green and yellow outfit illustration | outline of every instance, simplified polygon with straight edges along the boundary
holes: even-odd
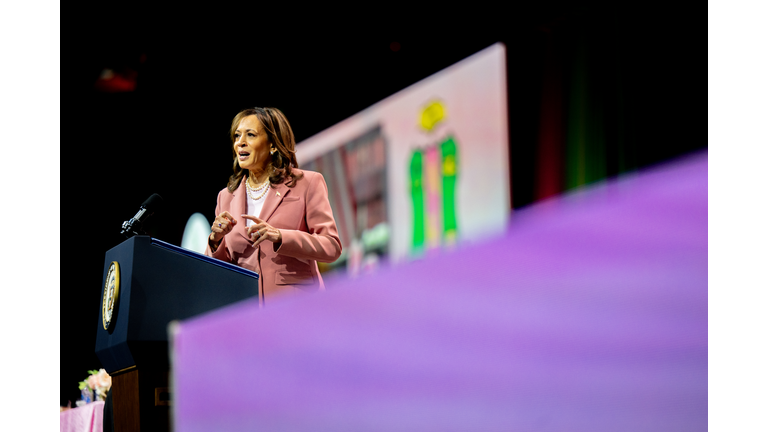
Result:
[[[415,149],[410,159],[410,190],[413,207],[413,226],[412,251],[416,253],[423,251],[425,247],[430,249],[442,245],[451,244],[456,241],[458,233],[457,208],[457,182],[459,167],[458,147],[453,136],[449,136],[439,144],[422,149]]]

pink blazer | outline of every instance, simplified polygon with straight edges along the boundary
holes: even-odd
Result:
[[[264,241],[257,248],[252,247],[253,241],[246,237],[246,220],[239,215],[247,214],[246,187],[243,182],[232,194],[225,187],[218,195],[215,215],[227,211],[238,221],[233,230],[225,236],[215,253],[211,252],[210,247],[206,247],[206,255],[229,262],[259,273],[259,296],[261,304],[279,296],[286,296],[308,291],[324,290],[324,284],[316,262],[332,262],[339,258],[342,249],[331,207],[328,198],[327,186],[322,175],[316,172],[293,169],[297,173],[305,174],[291,189],[284,184],[272,185],[262,209],[258,217],[281,231],[282,243],[276,250],[272,242]]]

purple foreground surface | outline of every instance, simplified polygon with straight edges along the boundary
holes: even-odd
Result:
[[[515,212],[506,235],[357,279],[329,281],[329,291],[259,308],[257,301],[246,301],[179,323],[172,339],[175,429],[182,432],[222,430],[405,431],[699,431],[707,429],[708,393],[708,270],[707,153],[702,153]]]

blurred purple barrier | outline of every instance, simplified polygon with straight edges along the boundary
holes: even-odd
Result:
[[[328,281],[329,291],[259,308],[256,301],[240,303],[178,324],[172,341],[175,429],[180,432],[222,430],[403,431],[682,431],[707,429],[708,282],[707,153],[702,153],[515,212],[506,235],[357,279]]]

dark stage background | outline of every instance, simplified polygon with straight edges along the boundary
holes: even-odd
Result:
[[[584,92],[600,102],[600,129],[605,142],[603,178],[635,170],[708,146],[705,133],[706,85],[706,48],[704,10],[668,5],[663,9],[575,4],[564,6],[512,7],[510,12],[470,10],[439,12],[418,18],[362,16],[356,19],[279,19],[265,13],[257,18],[237,11],[222,19],[189,22],[172,15],[133,10],[118,14],[119,20],[97,19],[82,23],[63,39],[62,83],[64,88],[62,158],[62,226],[64,233],[79,232],[88,238],[62,235],[60,388],[62,406],[80,397],[76,383],[101,365],[93,352],[100,302],[104,253],[124,240],[119,226],[137,212],[141,203],[155,192],[164,198],[165,208],[151,219],[148,230],[156,238],[179,245],[188,217],[200,211],[211,219],[217,194],[232,173],[228,125],[237,111],[250,106],[276,106],[285,112],[299,142],[414,83],[501,40],[507,50],[512,206],[518,209],[548,195],[540,190],[542,119],[553,105],[567,111],[574,93],[567,90],[576,69],[591,76]],[[115,92],[98,80],[105,68],[125,77],[127,91]],[[564,149],[548,169],[562,171],[567,163]],[[567,136],[568,113],[555,117]],[[565,96],[552,100],[553,81]],[[564,174],[560,182],[559,193],[568,190]]]

